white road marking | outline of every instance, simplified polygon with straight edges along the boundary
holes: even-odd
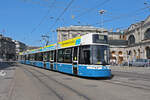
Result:
[[[6,75],[6,71],[5,73],[2,69],[0,72],[0,76],[5,76]]]

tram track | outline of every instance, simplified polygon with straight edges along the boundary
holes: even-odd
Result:
[[[133,73],[129,72],[123,72],[117,71],[113,71],[111,72],[117,76],[124,77],[128,77],[133,78],[131,77],[139,79],[146,81],[150,81],[150,74],[144,74],[132,72]]]
[[[140,82],[136,82],[137,79],[139,81],[139,79],[142,83],[143,79],[142,77],[141,79],[142,75],[140,78],[137,76],[142,74],[135,75],[134,76],[131,72],[130,75],[127,73],[129,75],[118,75],[118,73],[116,79],[114,79],[113,78],[110,80],[103,80],[103,82],[104,82],[116,85],[125,86],[137,89],[140,89],[150,91],[150,85],[145,84],[141,84]],[[150,78],[144,78],[145,80],[143,81],[147,82],[150,82],[149,79]],[[131,80],[135,80],[136,81],[131,81]],[[133,76],[129,76],[131,75],[133,75]],[[126,78],[125,79],[125,80],[122,79]],[[115,78],[115,76],[113,77]],[[146,77],[148,77],[147,75]]]
[[[52,81],[56,83],[55,85],[58,85],[62,87],[63,88],[67,89],[67,91],[72,92],[73,92],[73,95],[75,93],[78,97],[83,99],[84,100],[92,100],[90,98],[83,94],[74,89],[67,85],[62,83],[51,77],[42,72],[30,67],[30,70],[24,67],[21,67],[24,69],[28,72],[32,74],[32,76],[33,76],[39,80],[39,82],[40,82],[50,90],[61,100],[65,100],[63,96],[61,95],[63,94],[59,94],[58,91],[57,91],[50,86],[42,79],[40,78],[45,77],[50,81]],[[38,77],[39,75],[38,75],[34,74],[36,73],[40,74],[40,76],[41,76],[43,77]]]
[[[39,79],[37,80],[41,83],[47,88],[51,91],[57,96],[59,100],[64,100],[62,96],[61,98],[61,94],[60,96],[57,92],[44,82],[43,81],[43,80],[38,77],[34,74],[32,74],[34,73],[30,71],[25,68],[22,68],[26,70],[24,72],[27,73],[28,72],[33,76],[37,79]],[[26,71],[27,71],[27,72],[26,72]]]
[[[143,85],[138,85],[134,83],[122,81],[115,80],[111,81],[113,80],[109,81],[105,80],[103,82],[116,85],[125,86],[137,89],[140,89],[150,91],[150,86],[145,85],[141,86]]]

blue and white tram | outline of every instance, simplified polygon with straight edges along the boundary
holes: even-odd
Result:
[[[109,64],[109,47],[107,37],[107,35],[101,34],[100,34],[93,33],[89,34],[71,39],[65,41],[59,42],[56,44],[49,45],[42,48],[32,50],[20,53],[20,62],[26,64],[32,65],[38,67],[62,72],[75,75],[87,77],[111,77],[111,72]]]

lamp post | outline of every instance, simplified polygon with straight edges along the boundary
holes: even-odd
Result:
[[[101,16],[101,27],[103,28],[104,23],[103,22],[103,14],[107,11],[105,10],[100,10],[99,12]],[[102,32],[103,34],[103,29]]]

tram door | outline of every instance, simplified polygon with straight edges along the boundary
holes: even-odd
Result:
[[[73,64],[72,62],[73,70],[73,74],[76,75],[78,74],[78,58],[79,52],[78,54],[79,50],[79,47],[74,47],[73,49],[73,53],[72,57],[74,58],[72,58]]]
[[[54,68],[54,51],[50,51],[50,69],[53,70]]]
[[[26,59],[27,59],[26,55],[24,55],[24,64],[26,64]]]
[[[43,65],[45,66],[43,66],[46,70],[46,65],[47,57],[47,53],[43,53]]]

